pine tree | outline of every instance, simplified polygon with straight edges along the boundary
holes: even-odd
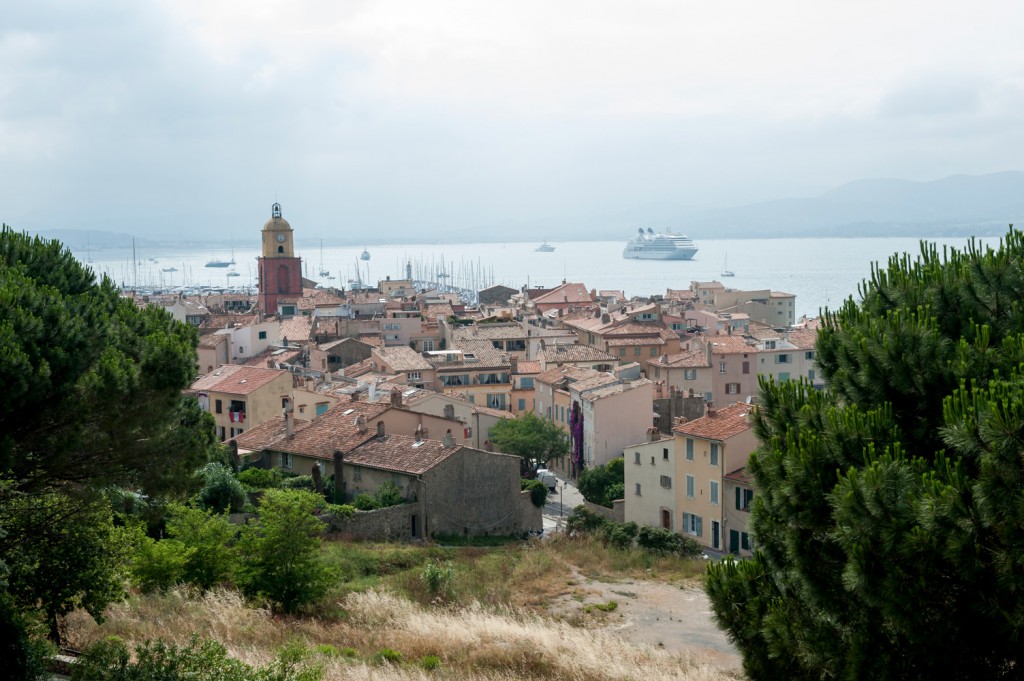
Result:
[[[707,587],[717,617],[743,653],[745,669],[752,678],[1015,678],[1022,673],[1024,606],[1024,314],[1024,235],[1012,228],[995,250],[971,242],[963,251],[922,245],[920,257],[893,256],[885,268],[875,267],[860,289],[861,303],[849,298],[837,312],[826,312],[816,346],[818,364],[830,387],[822,393],[801,382],[763,382],[755,429],[763,444],[749,462],[758,488],[751,519],[758,546],[753,560],[712,566]]]

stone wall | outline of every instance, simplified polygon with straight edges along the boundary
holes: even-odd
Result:
[[[420,514],[420,505],[416,502],[367,511],[358,511],[351,517],[328,515],[320,516],[328,525],[328,531],[340,534],[352,539],[383,540],[408,540],[412,538],[412,518]],[[422,521],[417,517],[418,534],[422,535]]]
[[[524,533],[534,522],[532,512],[525,516],[519,475],[520,457],[465,448],[461,448],[424,475],[421,500],[426,504],[430,534],[507,535]]]
[[[587,501],[583,501],[583,506],[588,510],[610,520],[620,523],[625,522],[625,507],[624,500],[615,500],[613,503],[613,509]]]

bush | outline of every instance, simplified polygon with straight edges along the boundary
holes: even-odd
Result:
[[[549,490],[541,480],[521,478],[521,489],[530,491],[531,502],[536,506],[542,508],[546,502]]]
[[[290,476],[282,479],[280,487],[286,489],[298,489],[310,491],[315,491],[315,484],[311,475],[303,475],[301,476]]]
[[[404,500],[398,487],[394,483],[386,482],[379,487],[375,495],[376,507],[381,508],[402,504]]]
[[[569,535],[576,533],[590,533],[600,529],[609,521],[601,515],[589,510],[585,506],[581,505],[576,507],[566,523],[566,530]]]
[[[206,590],[227,580],[233,570],[235,561],[233,545],[239,530],[229,522],[225,514],[217,514],[173,503],[169,508],[167,527],[168,536],[180,543],[187,551],[182,578],[185,582]]]
[[[373,659],[379,664],[389,663],[396,664],[400,663],[403,657],[401,653],[389,648],[383,648],[374,655]]]
[[[191,556],[189,550],[180,542],[170,539],[159,541],[146,537],[141,541],[132,564],[131,573],[133,582],[145,593],[168,589],[184,581],[185,567]]]
[[[254,667],[229,657],[224,646],[216,641],[195,637],[184,647],[158,640],[145,642],[135,646],[134,662],[127,646],[120,638],[112,637],[90,646],[72,667],[71,681],[149,681],[155,679],[187,679],[195,681],[314,681],[322,677],[322,670],[304,663],[304,653],[288,647],[270,664],[262,668]]]
[[[620,457],[603,466],[598,466],[584,470],[578,478],[578,490],[587,501],[611,508],[613,501],[624,497],[624,460]]]
[[[373,496],[365,493],[360,493],[354,498],[353,505],[356,509],[365,511],[372,510],[378,508],[376,500]]]
[[[294,612],[303,606],[318,601],[326,592],[332,572],[321,555],[322,547],[320,538],[325,526],[313,513],[322,504],[320,497],[309,492],[288,490],[267,490],[261,502],[258,522],[245,527],[238,547],[242,561],[238,571],[240,586],[247,595],[265,597],[284,612]]]
[[[0,660],[3,660],[3,674],[12,679],[40,680],[52,678],[46,670],[46,662],[57,649],[45,640],[45,630],[38,618],[34,618],[17,607],[12,598],[0,591]]]
[[[266,489],[279,487],[281,483],[281,474],[275,469],[248,468],[242,471],[238,474],[237,478],[245,487],[253,489]]]
[[[677,554],[683,557],[698,557],[702,552],[700,545],[695,541],[664,528],[652,527],[641,527],[637,537],[637,545],[644,549],[656,552]]]
[[[422,658],[420,663],[422,668],[427,671],[432,671],[439,667],[441,661],[439,657],[435,655],[427,655]]]
[[[636,523],[632,522],[622,524],[608,521],[602,526],[600,531],[602,540],[606,545],[610,545],[619,549],[624,550],[632,547],[639,529]]]
[[[198,473],[203,480],[203,486],[196,498],[199,504],[205,508],[218,512],[239,512],[244,509],[247,499],[245,491],[238,479],[234,476],[229,468],[217,463],[210,463],[200,469]]]
[[[421,573],[421,579],[432,597],[439,597],[445,599],[451,597],[452,586],[455,570],[450,564],[436,561],[429,561],[424,566]]]

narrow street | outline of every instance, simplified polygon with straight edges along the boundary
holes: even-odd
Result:
[[[554,533],[563,531],[566,521],[575,507],[583,503],[584,499],[575,486],[558,475],[558,484],[554,493],[549,492],[547,500],[542,510],[544,535],[549,536]]]

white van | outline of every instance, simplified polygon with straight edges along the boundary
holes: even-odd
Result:
[[[558,480],[554,473],[547,469],[541,468],[536,471],[536,479],[541,481],[549,490],[551,492],[555,492]]]

